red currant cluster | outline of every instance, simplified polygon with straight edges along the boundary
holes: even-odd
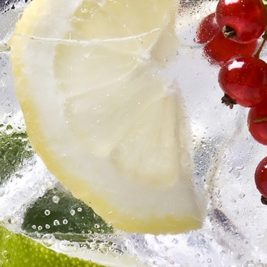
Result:
[[[260,58],[260,54],[267,39],[267,10],[262,1],[263,0],[219,0],[215,13],[210,14],[201,21],[196,34],[196,42],[204,45],[204,53],[212,64],[217,64],[221,67],[218,78],[219,84],[225,94],[221,102],[233,108],[234,103],[242,106],[251,108],[248,114],[248,129],[256,141],[267,146],[267,63]],[[262,196],[262,202],[267,205],[267,156],[259,164],[255,173],[255,179],[256,185]],[[258,48],[258,40],[262,36],[262,41]]]

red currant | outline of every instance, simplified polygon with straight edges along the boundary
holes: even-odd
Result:
[[[220,28],[225,31],[230,33],[229,37],[238,42],[250,42],[259,38],[263,33],[267,24],[267,14],[264,6],[261,0],[220,0],[217,6],[216,13],[216,19]]]
[[[236,103],[246,107],[252,107],[257,105],[267,99],[267,64],[260,59],[253,57],[243,57],[230,60],[222,67],[219,73],[219,83],[223,91]]]
[[[196,34],[196,38],[195,40],[196,42],[201,44],[206,43],[212,39],[219,31],[219,27],[216,21],[215,14],[216,13],[212,13],[204,18],[201,22],[199,26]]]
[[[256,140],[260,143],[266,145],[267,145],[267,103],[262,103],[262,104],[250,109],[248,116],[248,124],[249,130],[251,134],[254,138]]]
[[[262,195],[262,196],[266,198],[267,196],[267,157],[265,157],[258,165],[255,172],[255,180],[256,186],[259,191]]]
[[[235,42],[230,39],[226,38],[223,34],[224,33],[218,32],[212,40],[205,45],[204,50],[205,55],[210,59],[211,63],[217,63],[221,65],[222,65],[229,60],[234,57],[241,56],[251,56],[255,51],[257,45],[257,41],[254,41],[250,43],[242,44]]]

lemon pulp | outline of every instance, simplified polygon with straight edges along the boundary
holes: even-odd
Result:
[[[192,175],[192,165],[190,155],[190,133],[180,91],[176,84],[162,75],[160,71],[166,67],[166,59],[174,55],[179,44],[175,32],[175,17],[177,10],[177,0],[78,0],[74,1],[34,0],[26,9],[17,26],[11,42],[11,55],[17,95],[23,111],[30,139],[36,151],[42,158],[51,172],[67,186],[73,194],[93,207],[104,219],[115,227],[127,231],[157,233],[175,233],[200,227],[203,214],[203,206],[199,203],[199,197],[194,190],[191,179]]]

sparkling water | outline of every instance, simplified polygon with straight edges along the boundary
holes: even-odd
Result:
[[[10,65],[8,41],[12,33],[15,23],[22,13],[27,1],[2,1],[0,7],[0,162],[0,221],[8,228],[16,232],[21,232],[57,251],[73,256],[97,261],[108,266],[187,266],[267,266],[267,226],[265,222],[267,217],[267,208],[261,204],[259,195],[254,184],[254,171],[257,164],[266,154],[265,147],[254,142],[248,132],[246,122],[247,110],[237,107],[231,110],[220,104],[222,93],[218,86],[217,79],[219,68],[211,65],[203,56],[202,47],[193,42],[197,24],[204,16],[214,11],[216,1],[199,1],[193,0],[183,1],[177,17],[177,33],[181,41],[175,60],[169,64],[172,73],[176,72],[178,82],[185,100],[193,135],[192,155],[194,159],[194,182],[197,189],[206,196],[208,212],[203,226],[200,230],[178,235],[154,235],[128,234],[114,230],[81,201],[75,199],[48,171],[40,158],[34,153],[28,141],[22,113],[15,97]]]

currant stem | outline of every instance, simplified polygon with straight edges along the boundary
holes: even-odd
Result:
[[[261,201],[263,205],[267,205],[267,201],[266,197],[262,196],[261,197]]]
[[[229,26],[224,26],[223,29],[223,33],[226,38],[231,38],[235,36],[236,34],[235,30]]]
[[[230,95],[229,97],[226,93],[221,99],[222,104],[226,104],[224,105],[229,106],[230,109],[234,109],[233,108],[236,103],[233,99],[230,98]]]
[[[263,39],[263,40],[259,48],[254,56],[254,57],[259,58],[260,57],[260,53],[261,53],[264,46],[267,40],[267,32],[266,30],[262,37]]]

